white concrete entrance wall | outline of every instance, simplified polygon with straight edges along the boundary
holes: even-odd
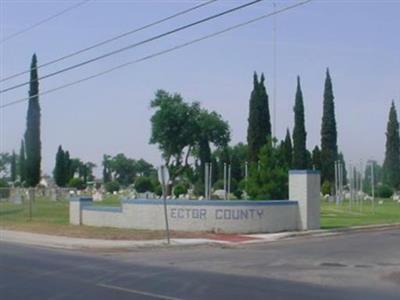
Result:
[[[220,200],[216,201],[184,200],[167,200],[167,213],[171,230],[188,231],[210,231],[232,233],[255,233],[315,229],[319,228],[320,200],[320,177],[319,172],[306,170],[295,170],[289,172],[289,200],[253,201],[228,201]],[[165,224],[162,200],[140,199],[128,199],[124,200],[121,207],[111,207],[93,206],[90,198],[75,198],[70,201],[70,224],[96,226],[157,230],[164,230]]]

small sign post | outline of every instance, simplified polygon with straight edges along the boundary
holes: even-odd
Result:
[[[158,178],[160,183],[162,187],[163,197],[164,211],[165,219],[166,231],[167,243],[170,244],[170,237],[168,219],[167,209],[166,196],[166,188],[169,181],[169,173],[167,168],[163,165],[158,169]]]

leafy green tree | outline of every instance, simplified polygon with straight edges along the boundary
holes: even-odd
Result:
[[[188,192],[188,188],[184,185],[180,183],[178,184],[174,187],[173,192],[175,196],[176,197],[180,197],[178,196],[183,195],[187,193]]]
[[[71,178],[73,178],[72,170],[73,166],[72,167],[72,162],[69,151],[66,150],[64,153],[64,174],[65,182],[68,183]]]
[[[383,184],[384,185],[379,185],[376,190],[376,193],[378,197],[383,198],[388,198],[392,197],[393,193],[393,187],[392,189],[389,185]]]
[[[87,185],[88,181],[93,181],[94,179],[93,170],[96,166],[97,165],[91,162],[86,162],[86,163],[79,160],[77,161],[79,162],[78,169],[78,174],[80,179],[82,179],[86,186]]]
[[[303,97],[300,84],[300,78],[298,75],[297,80],[297,88],[294,109],[294,115],[295,123],[294,121],[293,140],[293,158],[292,167],[295,169],[307,169],[307,159],[306,138],[305,121],[304,110]]]
[[[210,145],[217,147],[225,147],[229,141],[230,137],[229,126],[216,112],[210,112],[200,107],[199,103],[195,102],[190,104],[183,101],[183,98],[178,94],[170,94],[159,89],[151,103],[152,108],[156,110],[151,119],[152,127],[152,135],[149,143],[157,144],[162,153],[166,166],[169,170],[171,183],[174,184],[178,176],[182,176],[189,174],[200,186],[204,180],[204,163],[212,161]],[[190,166],[188,159],[193,156],[197,161],[196,163],[195,174],[189,172]]]
[[[323,182],[321,189],[322,194],[325,195],[330,195],[331,193],[331,183],[327,180]]]
[[[251,93],[249,105],[248,130],[247,132],[248,152],[248,158],[251,163],[257,163],[258,157],[259,152],[262,146],[266,144],[267,139],[271,134],[271,128],[269,108],[268,97],[264,82],[264,75],[262,74],[259,83],[257,74],[255,71],[253,78],[253,89]]]
[[[10,178],[13,183],[17,180],[17,156],[15,152],[13,151],[12,153],[10,166],[10,170],[11,176]]]
[[[111,157],[112,156],[104,154],[106,155],[103,155],[103,159],[102,163],[103,167],[103,183],[106,183],[111,181],[112,179],[111,162]]]
[[[259,167],[254,164],[252,165],[248,182],[248,192],[251,198],[257,200],[266,200],[287,199],[288,195],[288,169],[284,164],[283,166],[279,163],[280,159],[280,154],[277,148],[273,146],[270,139],[261,149],[259,157]]]
[[[135,162],[133,159],[127,158],[124,154],[120,153],[119,153],[111,159],[111,165],[110,165],[112,172],[113,170],[114,177],[122,186],[126,186],[133,183],[135,179],[136,175],[136,169]]]
[[[22,139],[20,149],[18,165],[20,180],[21,184],[25,184],[24,183],[26,180],[26,168],[25,149],[24,142]]]
[[[157,90],[155,97],[151,102],[151,107],[156,110],[151,119],[152,131],[150,141],[151,144],[157,144],[165,161],[165,164],[169,171],[171,181],[174,182],[177,177],[189,166],[188,160],[196,143],[196,135],[194,134],[197,130],[197,124],[196,119],[199,113],[200,108],[198,103],[189,104],[184,102],[180,94],[171,94],[162,90]]]
[[[139,176],[144,176],[148,177],[153,176],[153,177],[157,176],[157,172],[153,165],[143,159],[138,159],[140,160],[136,161],[136,170]]]
[[[384,164],[383,166],[384,170],[384,183],[388,184],[392,188],[396,189],[400,188],[400,141],[399,124],[395,105],[393,100],[390,108],[389,119],[387,124],[386,139],[386,148]]]
[[[239,182],[244,178],[245,174],[245,164],[247,160],[247,156],[248,150],[246,145],[242,143],[238,143],[231,148],[230,156],[231,174],[232,179],[237,180],[235,181]]]
[[[39,86],[37,68],[37,59],[35,53],[32,58],[30,78],[29,100],[27,118],[27,125],[25,135],[26,159],[26,182],[28,186],[33,187],[37,185],[40,181],[41,175],[41,152],[40,129],[40,117],[39,92]]]
[[[144,176],[140,176],[136,178],[134,185],[137,192],[141,193],[148,192],[152,192],[154,191],[154,187],[152,179],[148,177]]]
[[[204,176],[205,164],[212,161],[210,145],[212,143],[215,147],[220,148],[226,147],[230,139],[230,134],[229,127],[228,123],[224,121],[220,115],[215,112],[211,112],[211,113],[204,109],[202,109],[198,115],[196,120],[197,128],[195,134],[195,144],[198,150],[200,162],[200,178],[203,183],[204,181]]]
[[[120,190],[120,185],[118,181],[114,180],[110,181],[106,183],[105,184],[105,188],[108,193],[112,193],[116,192]]]
[[[78,190],[82,190],[86,188],[86,184],[84,182],[81,178],[78,178],[74,177],[76,178],[71,178],[68,183],[68,187],[75,188]]]
[[[247,144],[239,143],[233,146],[227,146],[221,149],[217,149],[213,152],[213,156],[215,161],[213,170],[217,170],[216,176],[213,175],[213,184],[215,190],[215,182],[223,182],[224,174],[224,163],[231,166],[231,179],[237,182],[242,181],[245,175],[245,165],[248,157],[248,153]],[[233,188],[231,183],[231,191],[234,192]]]
[[[331,79],[329,69],[327,69],[326,74],[323,107],[323,111],[321,131],[321,177],[322,181],[328,180],[332,183],[334,180],[334,165],[338,155],[337,136],[337,132],[335,114],[334,98]]]

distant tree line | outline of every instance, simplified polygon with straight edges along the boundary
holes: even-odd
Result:
[[[93,170],[96,166],[93,162],[83,162],[79,159],[70,157],[69,151],[64,151],[61,145],[60,145],[56,154],[55,167],[53,171],[53,177],[56,184],[60,187],[67,187],[65,186],[75,187],[81,189],[85,187],[89,181],[94,181]]]
[[[291,133],[288,127],[284,139],[280,141],[272,136],[268,94],[264,73],[259,78],[256,72],[253,76],[253,88],[250,95],[247,135],[247,144],[230,145],[230,126],[216,111],[209,111],[201,106],[199,102],[186,102],[180,94],[171,94],[163,90],[157,91],[150,104],[154,112],[151,121],[151,132],[150,143],[158,145],[171,176],[169,193],[186,192],[191,187],[198,196],[204,191],[205,164],[212,163],[212,184],[215,189],[223,187],[224,165],[230,165],[232,177],[231,190],[238,198],[242,197],[245,190],[253,199],[287,198],[287,174],[289,169],[317,169],[321,171],[321,182],[324,192],[332,192],[335,174],[334,169],[335,161],[345,162],[343,154],[339,151],[337,141],[338,137],[332,79],[327,68],[324,86],[320,144],[313,147],[311,151],[307,149],[307,131],[305,125],[305,108],[300,78],[298,76],[293,108],[294,116],[294,125]],[[25,132],[21,144],[19,153],[0,153],[0,185],[5,186],[9,180],[16,185],[35,187],[41,180],[41,141],[40,137],[41,115],[39,100],[39,85],[36,53],[31,62],[29,98]],[[122,153],[115,156],[104,155],[102,164],[103,168],[103,181],[112,191],[122,186],[134,185],[140,190],[160,191],[156,178],[156,170],[154,166],[142,159],[138,160],[128,158]],[[375,162],[377,184],[384,185],[393,190],[400,189],[400,142],[398,117],[394,102],[392,102],[387,125],[385,158],[382,167]],[[59,145],[53,175],[58,186],[84,186],[94,178],[93,173],[94,164],[70,157],[69,151],[64,150]],[[367,188],[371,165],[365,171],[365,188]],[[249,179],[245,180],[246,165]],[[348,171],[345,167],[345,184]]]

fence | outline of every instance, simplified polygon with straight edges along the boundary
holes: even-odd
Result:
[[[67,223],[68,219],[68,202],[72,191],[73,195],[77,192],[73,189],[59,188],[0,188],[0,225],[12,225],[24,223],[28,221],[39,221],[61,223]]]

